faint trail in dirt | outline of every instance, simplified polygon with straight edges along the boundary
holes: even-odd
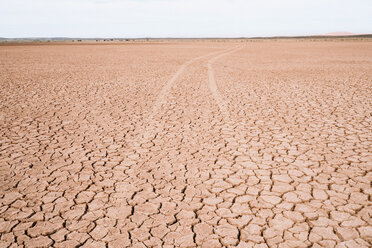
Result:
[[[189,65],[198,60],[200,60],[207,57],[212,56],[216,54],[220,54],[222,52],[222,55],[225,54],[226,49],[225,51],[219,51],[200,56],[190,60],[181,65],[180,67],[162,89],[157,98],[153,106],[152,110],[148,119],[151,121],[158,112],[163,104],[165,104],[166,100],[166,96],[173,85],[179,77]]]
[[[238,47],[223,53],[208,60],[207,64],[208,68],[208,79],[209,87],[214,98],[217,104],[224,119],[224,121],[228,121],[229,119],[229,112],[227,108],[227,104],[226,100],[222,97],[218,90],[218,88],[215,79],[213,67],[213,63],[222,57],[242,49],[242,47]]]
[[[232,50],[229,48],[199,56],[187,61],[181,65],[175,73],[171,77],[162,88],[155,101],[151,109],[151,112],[145,118],[138,134],[134,139],[128,142],[127,146],[132,147],[149,142],[162,130],[162,125],[155,120],[155,116],[159,115],[162,107],[164,105],[167,103],[167,96],[175,83],[181,76],[184,72],[188,66],[197,61],[215,55],[217,56],[221,54],[225,54],[226,52]]]

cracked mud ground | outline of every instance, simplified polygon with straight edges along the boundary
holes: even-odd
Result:
[[[371,169],[372,125],[372,43],[364,41],[292,41],[234,42],[192,42],[89,45],[24,45],[0,46],[0,143],[0,247],[284,247],[370,247],[372,240]]]

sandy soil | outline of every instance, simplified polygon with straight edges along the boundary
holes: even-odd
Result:
[[[372,160],[372,42],[340,41],[315,42],[291,40],[286,41],[230,42],[177,42],[164,44],[84,45],[0,46],[0,247],[253,247],[370,247],[372,240],[372,206],[371,202]]]

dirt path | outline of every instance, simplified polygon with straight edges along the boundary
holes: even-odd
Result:
[[[90,46],[0,47],[4,70],[0,75],[0,82],[5,94],[1,95],[0,122],[0,247],[338,247],[370,247],[372,239],[371,168],[371,110],[372,46],[367,42],[253,42],[242,45],[238,43],[201,41],[184,43]]]

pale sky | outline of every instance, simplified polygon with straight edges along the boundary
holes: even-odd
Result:
[[[372,33],[372,0],[0,0],[0,37],[80,37],[84,38],[95,37],[126,37],[130,38],[141,37],[243,37],[289,35],[309,35],[343,31],[357,33]]]

